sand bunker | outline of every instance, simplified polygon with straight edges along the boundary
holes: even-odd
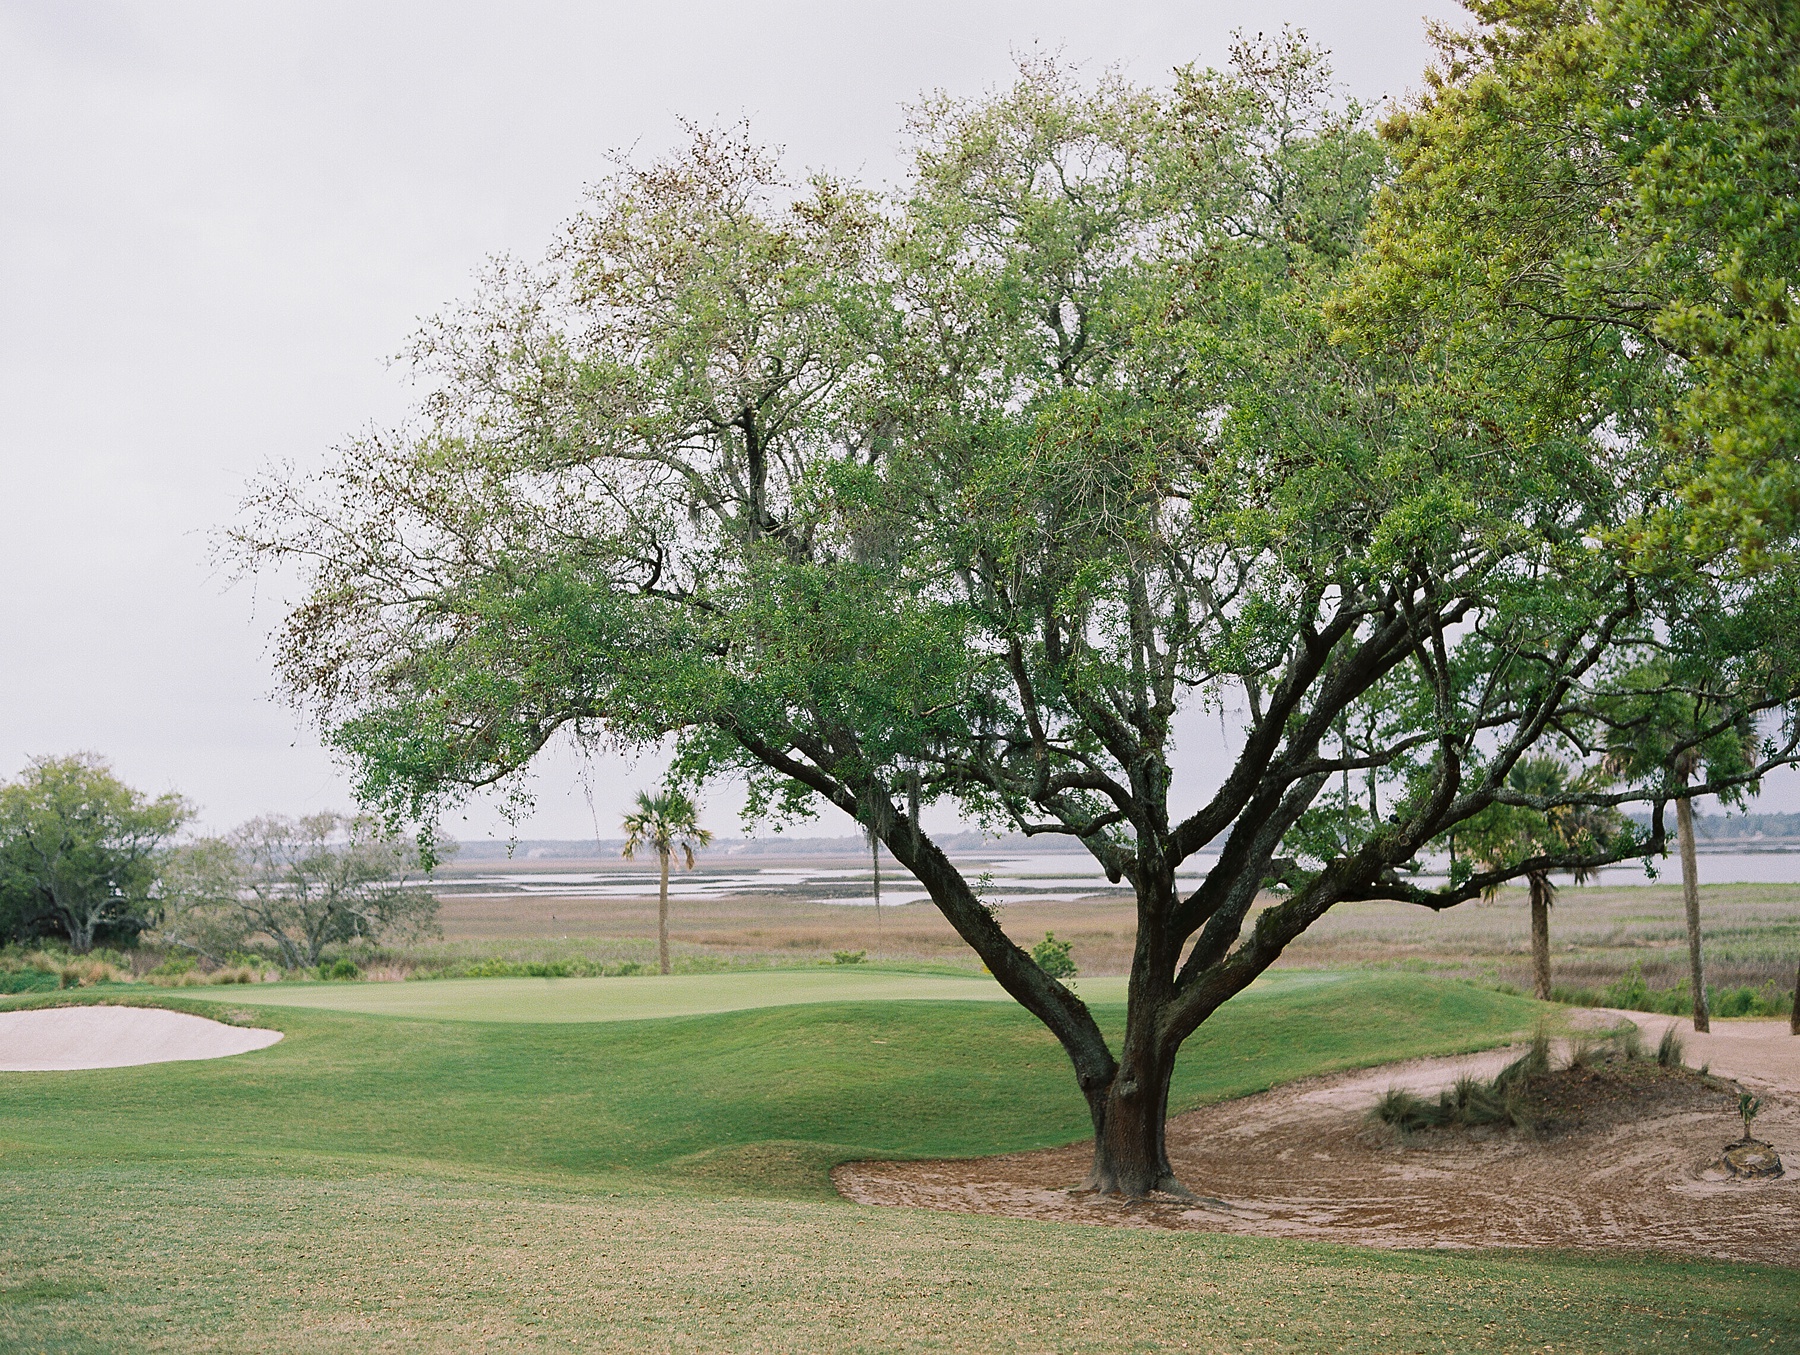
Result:
[[[1468,1058],[1432,1059],[1309,1080],[1181,1115],[1169,1123],[1169,1153],[1179,1179],[1214,1203],[1160,1199],[1130,1204],[1069,1194],[1089,1166],[1091,1145],[967,1161],[846,1164],[833,1173],[840,1192],[853,1201],[1083,1223],[1283,1236],[1400,1248],[1535,1247],[1634,1249],[1800,1266],[1800,1098],[1780,1072],[1791,1052],[1783,1045],[1767,1063],[1751,1054],[1758,1033],[1723,1031],[1687,1061],[1700,1064],[1718,1047],[1715,1072],[1737,1063],[1766,1097],[1756,1135],[1773,1143],[1790,1167],[1782,1180],[1728,1181],[1712,1170],[1726,1144],[1742,1133],[1733,1093],[1692,1088],[1622,1119],[1604,1116],[1565,1132],[1539,1137],[1515,1131],[1431,1131],[1404,1143],[1387,1126],[1369,1123],[1368,1110],[1390,1086],[1430,1095],[1465,1073],[1489,1077],[1519,1050]],[[1643,1022],[1657,1036],[1667,1017]]]
[[[213,1020],[159,1008],[114,1006],[80,1006],[0,1013],[0,1071],[55,1071],[92,1069],[228,1057],[268,1047],[283,1038],[279,1031],[232,1027]]]

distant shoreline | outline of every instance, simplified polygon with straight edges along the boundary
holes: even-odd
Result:
[[[487,838],[458,842],[454,865],[523,862],[617,860],[622,855],[623,839],[521,839],[512,843]],[[705,855],[711,858],[866,857],[871,849],[862,837],[770,837],[715,840]],[[958,853],[979,852],[1008,855],[1088,855],[1066,839],[1057,840],[1017,835],[996,839],[966,831],[934,839],[943,850]],[[1773,855],[1800,853],[1800,836],[1746,837],[1706,836],[1703,832],[1697,836],[1696,852],[1703,855],[1736,854]],[[1671,837],[1669,856],[1674,857],[1674,843]]]

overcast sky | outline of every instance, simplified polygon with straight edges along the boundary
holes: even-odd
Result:
[[[1363,4],[911,0],[903,4],[741,1],[710,3],[209,3],[0,0],[0,722],[0,779],[37,754],[94,749],[138,787],[187,793],[215,828],[264,811],[300,812],[348,802],[345,783],[305,722],[275,699],[266,643],[282,599],[225,580],[208,565],[209,531],[233,516],[246,476],[271,459],[316,465],[346,433],[402,415],[411,393],[389,360],[421,317],[466,294],[482,260],[501,251],[536,258],[617,148],[650,158],[682,140],[680,120],[750,120],[798,166],[828,167],[879,183],[895,174],[902,105],[933,88],[969,95],[1007,81],[1013,52],[1042,46],[1149,83],[1184,61],[1223,63],[1231,30],[1301,26],[1332,50],[1340,79],[1365,100],[1405,93],[1426,63],[1423,16],[1458,18],[1444,0],[1385,0]],[[622,801],[657,774],[655,760],[588,768],[593,811],[572,755],[547,760],[526,837],[614,834]],[[450,831],[483,835],[500,821],[480,807]],[[1221,730],[1210,720],[1189,737],[1196,753],[1216,752]],[[710,813],[715,829],[738,831],[724,795]]]

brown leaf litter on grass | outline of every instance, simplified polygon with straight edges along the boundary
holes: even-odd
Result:
[[[1800,1170],[1772,1180],[1733,1181],[1715,1168],[1724,1147],[1742,1132],[1735,1088],[1717,1078],[1616,1060],[1561,1071],[1535,1084],[1526,1097],[1534,1128],[1442,1128],[1401,1136],[1368,1112],[1393,1087],[1431,1096],[1463,1076],[1490,1078],[1523,1051],[1515,1049],[1474,1056],[1422,1060],[1312,1079],[1182,1114],[1168,1125],[1169,1156],[1179,1179],[1204,1199],[1125,1202],[1070,1193],[1090,1165],[1091,1144],[965,1161],[850,1163],[832,1174],[841,1194],[856,1202],[1118,1226],[1215,1231],[1404,1248],[1540,1247],[1636,1250],[1800,1266]],[[1765,1107],[1755,1127],[1791,1164],[1800,1164],[1800,1095],[1761,1082]]]

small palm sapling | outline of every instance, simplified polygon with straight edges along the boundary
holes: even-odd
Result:
[[[1738,1107],[1744,1126],[1744,1141],[1751,1141],[1753,1122],[1763,1106],[1761,1099],[1748,1092],[1739,1092]]]

